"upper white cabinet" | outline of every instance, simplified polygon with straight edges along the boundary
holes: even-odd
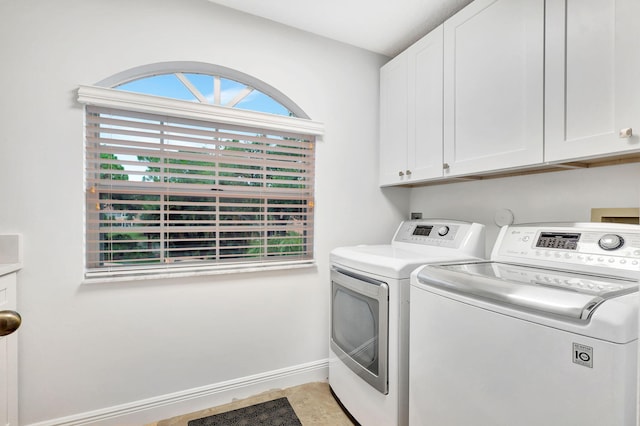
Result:
[[[380,131],[380,186],[415,182],[442,176],[443,134],[442,122],[443,118],[443,30],[440,26],[381,68],[381,89],[380,100],[381,104]]]
[[[408,132],[407,114],[408,108],[408,64],[407,55],[401,54],[383,66],[380,72],[380,146],[379,158],[380,185],[402,183],[406,180]]]
[[[640,0],[475,0],[381,69],[381,110],[380,185],[409,184],[425,181],[533,169],[543,169],[578,160],[588,163],[598,163],[602,158],[640,152],[640,56],[638,49],[640,38]]]
[[[545,143],[545,161],[555,161],[602,156],[640,149],[640,24],[640,0],[547,0],[546,32]],[[625,129],[632,129],[633,136],[626,138]]]
[[[445,177],[512,168],[543,162],[544,32],[544,2],[540,0],[476,0],[444,23],[444,149]]]

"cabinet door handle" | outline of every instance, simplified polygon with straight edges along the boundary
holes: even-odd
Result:
[[[410,170],[406,170],[406,175],[409,176],[411,175],[411,171]]]
[[[450,167],[448,163],[443,163],[443,168],[444,170],[448,170]]]
[[[404,173],[401,171],[399,171],[399,175],[400,177],[404,176]]]
[[[633,128],[625,128],[620,130],[619,135],[620,138],[629,138],[633,136],[632,129]]]
[[[21,323],[21,316],[17,312],[10,310],[0,311],[0,336],[5,336],[13,333],[20,327]]]

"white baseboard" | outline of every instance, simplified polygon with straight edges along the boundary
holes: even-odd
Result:
[[[312,382],[326,381],[328,376],[328,360],[326,359],[295,366],[183,391],[93,411],[31,424],[30,426],[61,426],[82,425],[123,426],[127,425],[138,426],[228,403],[236,399],[241,399],[270,390],[290,387]]]

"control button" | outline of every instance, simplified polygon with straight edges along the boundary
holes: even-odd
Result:
[[[567,259],[571,259],[572,257],[573,256],[569,253],[567,253],[563,256]]]
[[[632,265],[637,265],[640,263],[636,260],[633,260],[632,263]]]
[[[561,254],[559,253],[555,253],[555,257],[558,258],[562,257],[561,256]]]
[[[602,257],[598,257],[598,262],[603,262],[604,260],[604,258]]]
[[[626,260],[625,259],[621,259],[620,262],[620,264],[626,264]]]
[[[523,238],[522,236],[522,241],[525,242],[529,241],[530,237],[529,239],[529,236],[524,236]]]
[[[443,236],[447,235],[450,229],[448,226],[441,226],[438,230],[438,235]]]
[[[609,259],[608,260],[609,263],[614,263],[615,261],[615,259],[611,258]]]
[[[605,250],[614,250],[619,248],[624,245],[624,240],[621,236],[614,234],[607,234],[600,238],[598,243],[601,248]]]

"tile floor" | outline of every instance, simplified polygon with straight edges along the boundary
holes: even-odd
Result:
[[[190,420],[196,419],[263,402],[282,397],[287,397],[296,414],[303,426],[354,426],[354,424],[342,409],[331,394],[328,383],[324,382],[317,382],[284,389],[268,391],[252,397],[227,404],[157,422],[146,426],[186,426]]]

